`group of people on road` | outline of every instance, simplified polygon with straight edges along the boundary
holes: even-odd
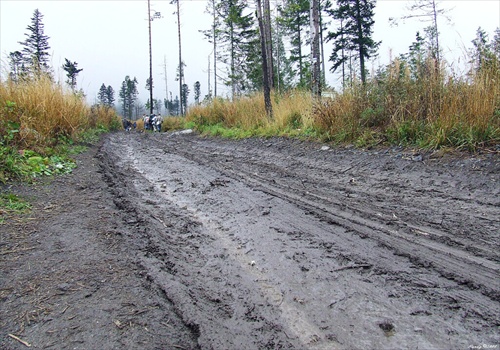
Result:
[[[145,114],[144,116],[143,114],[144,128],[145,130],[149,130],[161,132],[161,127],[163,120],[161,116],[159,115],[152,114],[149,116]]]
[[[152,114],[148,116],[148,115],[144,114],[142,118],[144,123],[144,130],[148,130],[161,132],[161,129],[163,120],[161,116],[159,115]],[[133,128],[134,130],[138,127],[136,122],[132,122],[129,120],[125,118],[122,119],[123,128],[126,132],[130,132]]]

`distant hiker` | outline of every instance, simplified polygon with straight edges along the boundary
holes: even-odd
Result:
[[[161,132],[161,128],[163,120],[163,119],[159,114],[157,117],[156,115],[155,126],[155,130],[159,132]]]
[[[150,119],[145,113],[143,116],[144,128],[145,130],[149,130],[149,125],[150,121],[148,120]]]
[[[129,132],[131,130],[132,124],[130,121],[125,118],[123,118],[122,121],[123,127],[126,132]]]
[[[151,114],[149,118],[149,130],[150,130],[154,131],[155,129],[156,116],[155,114]]]

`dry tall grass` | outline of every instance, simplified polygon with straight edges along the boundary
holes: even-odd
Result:
[[[186,119],[210,133],[210,126],[217,126],[216,132],[220,133],[220,127],[241,129],[243,135],[254,135],[244,132],[250,130],[259,130],[261,135],[291,135],[312,134],[323,139],[341,142],[353,142],[362,146],[377,143],[405,144],[431,148],[446,146],[473,149],[480,146],[500,143],[500,70],[496,64],[473,75],[455,76],[435,67],[432,61],[425,62],[419,70],[420,74],[411,73],[407,65],[395,60],[379,76],[375,77],[365,85],[356,84],[329,98],[314,101],[307,92],[293,91],[281,96],[272,96],[274,118],[266,118],[262,93],[238,99],[233,102],[216,98],[211,104],[191,108]]]
[[[102,108],[90,109],[86,104],[84,98],[64,89],[47,77],[41,76],[40,78],[17,82],[10,81],[0,82],[0,135],[5,135],[9,132],[17,130],[11,143],[23,148],[28,148],[50,146],[56,144],[61,138],[76,139],[81,133],[90,128],[101,126],[108,128],[117,124],[117,118],[113,110]]]

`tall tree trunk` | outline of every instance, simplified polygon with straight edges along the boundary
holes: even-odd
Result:
[[[436,64],[437,70],[439,70],[440,64],[440,53],[439,40],[439,36],[437,20],[437,16],[436,5],[435,0],[432,0],[433,16],[433,20],[436,33],[435,32],[436,40]]]
[[[325,72],[326,72],[325,68],[324,49],[324,45],[323,24],[323,20],[321,2],[320,3],[320,9],[319,13],[320,19],[319,17],[320,31],[320,41],[321,61],[321,75],[322,83],[321,81],[322,87],[326,82],[326,77]]]
[[[341,56],[342,54],[342,87],[344,90],[345,86],[345,47],[346,46],[342,45]],[[341,38],[343,44],[344,42],[344,32],[343,21],[341,18],[340,22],[341,28]]]
[[[265,42],[266,49],[267,65],[269,85],[272,90],[274,87],[274,76],[273,61],[272,42],[271,27],[270,4],[270,0],[264,0],[264,15],[263,19],[264,27],[264,32],[266,41]]]
[[[230,69],[231,79],[232,99],[234,100],[236,93],[236,88],[235,69],[236,71],[235,62],[235,57],[234,36],[234,26],[233,28],[234,23],[232,22],[231,21],[230,30]]]
[[[257,14],[260,32],[261,51],[262,59],[263,78],[264,88],[264,97],[265,107],[268,118],[273,118],[273,113],[271,100],[270,95],[270,87],[268,74],[266,44],[266,37],[264,32],[264,28],[262,16],[262,7],[261,0],[257,0]]]
[[[152,50],[151,29],[151,20],[152,22],[151,15],[150,4],[150,0],[148,0],[148,12],[149,32],[149,59],[150,63],[149,68],[149,82],[150,102],[150,114],[153,114],[153,91],[152,70]]]
[[[217,55],[216,35],[216,5],[215,0],[212,0],[213,8],[213,41],[214,61],[214,97],[217,97],[217,58],[216,53]]]
[[[364,0],[356,0],[356,22],[358,34],[358,49],[360,62],[361,78],[362,84],[365,84],[366,80],[365,63],[365,56],[363,42],[362,20],[361,15],[361,6],[360,2]]]
[[[311,12],[310,16],[311,22],[311,45],[312,67],[312,90],[313,96],[320,97],[321,95],[321,88],[320,65],[319,36],[319,0],[311,0]]]
[[[299,79],[301,85],[303,81],[303,68],[302,57],[302,53],[301,46],[302,48],[301,32],[300,19],[300,15],[298,15],[297,22],[298,25],[297,26],[298,32],[297,30],[298,40],[298,46],[299,66]]]
[[[183,75],[182,55],[181,50],[181,32],[180,27],[181,29],[180,20],[180,6],[179,1],[181,0],[176,0],[177,8],[178,31],[178,35],[179,55],[179,86],[180,92],[179,90],[180,102],[180,113],[182,117],[184,115],[183,102],[182,104],[183,98],[183,89],[182,89],[184,73]]]

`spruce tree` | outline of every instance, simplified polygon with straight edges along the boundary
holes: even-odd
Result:
[[[288,0],[284,2],[284,6],[280,8],[280,18],[278,19],[280,27],[289,38],[292,46],[289,59],[296,66],[295,71],[295,75],[298,76],[298,85],[303,86],[307,85],[308,70],[310,69],[310,64],[307,63],[308,54],[304,49],[307,40],[310,23],[310,19],[309,15],[310,9],[310,5],[309,0]]]
[[[493,56],[490,45],[488,42],[488,35],[480,26],[476,32],[476,38],[472,41],[473,47],[470,51],[470,55],[472,59],[471,62],[473,65],[473,69],[478,72],[487,67]]]
[[[76,78],[79,72],[80,72],[84,69],[78,69],[77,67],[78,63],[76,62],[72,62],[65,58],[65,63],[62,67],[66,72],[67,78],[68,78],[67,82],[70,87],[74,91],[76,87]]]
[[[194,85],[194,95],[195,103],[198,104],[199,104],[200,92],[201,85],[199,81],[196,81]]]
[[[99,104],[103,106],[108,106],[107,91],[105,84],[103,83],[101,86],[97,95],[97,99]]]
[[[334,47],[330,59],[333,64],[332,70],[334,71],[345,63],[348,58],[343,54],[339,56],[339,51],[352,51],[357,53],[356,58],[359,59],[361,80],[363,84],[366,82],[366,65],[365,60],[370,58],[375,54],[380,42],[375,42],[372,37],[374,21],[373,19],[376,0],[337,0],[338,7],[336,9],[329,11],[333,18],[342,23],[341,27],[335,31],[328,33],[327,40],[334,40]]]
[[[50,73],[50,68],[48,64],[49,60],[49,55],[48,51],[50,48],[48,41],[49,37],[44,34],[44,25],[42,21],[43,15],[36,9],[31,20],[31,24],[27,28],[29,32],[25,33],[26,39],[24,42],[19,42],[23,47],[22,52],[25,62],[26,67],[31,69],[34,75],[39,75],[42,73]]]
[[[19,51],[14,51],[9,54],[9,58],[10,72],[9,76],[12,81],[17,82],[18,82],[22,75],[24,74],[25,68],[23,61],[23,57],[21,52]]]
[[[105,91],[107,102],[107,106],[111,108],[114,107],[115,98],[114,95],[115,93],[113,88],[109,85],[106,89],[106,93]]]
[[[126,76],[124,80],[120,89],[119,95],[122,105],[123,115],[128,118],[131,119],[137,99],[138,93],[137,85],[138,85],[137,79],[134,76],[134,80],[130,79],[130,76]]]
[[[214,33],[206,31],[205,33],[208,39],[217,42],[217,60],[227,66],[227,78],[224,82],[231,87],[233,98],[244,90],[249,89],[249,84],[247,74],[252,64],[248,59],[251,53],[252,46],[259,42],[254,40],[257,36],[257,33],[252,13],[244,14],[248,4],[243,0],[223,0],[215,3],[215,7],[216,17],[221,19],[216,30],[211,31]]]
[[[182,84],[182,88],[181,101],[182,107],[181,111],[184,111],[185,114],[187,110],[187,106],[188,96],[190,92],[189,88],[187,84]]]

